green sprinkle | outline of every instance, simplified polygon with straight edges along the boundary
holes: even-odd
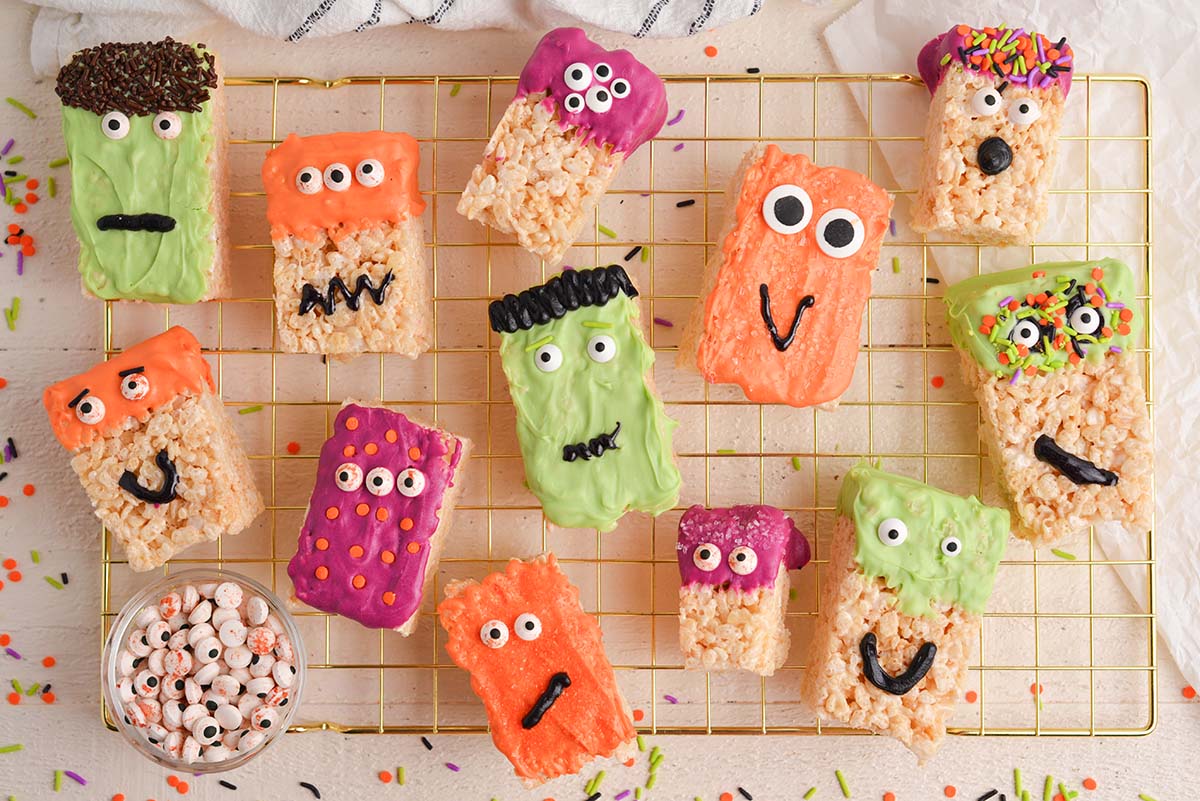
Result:
[[[789,588],[789,600],[793,600],[793,601],[797,598],[798,594],[795,588]]]
[[[24,690],[17,679],[11,679],[11,685],[18,694],[23,694]]]
[[[243,415],[255,413],[260,411],[264,408],[262,404],[255,404],[257,405],[247,406],[239,409],[238,412],[239,415]]]
[[[716,453],[720,455],[730,455],[736,453],[736,449],[717,449]]]
[[[660,754],[660,749],[658,746],[654,746],[651,750],[648,758],[652,761],[656,757]]]
[[[60,770],[55,770],[54,779],[54,792],[60,792],[62,786],[63,772]]]
[[[603,321],[582,321],[582,326],[589,328],[612,328],[614,324]]]
[[[47,180],[48,192],[49,196],[52,198],[56,197],[57,191],[57,187],[56,180],[54,176],[49,176]]]
[[[651,771],[657,770],[658,765],[665,759],[664,755],[660,753],[656,756],[651,758],[650,765]]]
[[[1069,792],[1066,788],[1064,782],[1059,782],[1058,785],[1059,791],[1063,798],[1066,799],[1069,797]]]
[[[597,228],[598,232],[612,239],[616,239],[617,237],[616,233],[611,229],[603,225],[597,224]]]
[[[1020,801],[1030,801],[1030,794],[1028,790],[1022,790],[1021,794]]]
[[[703,800],[700,796],[696,796],[693,801],[703,801]]]
[[[1147,794],[1143,793],[1139,793],[1138,798],[1142,801],[1157,801]]]
[[[6,97],[6,102],[23,113],[31,119],[37,119],[38,115],[26,105],[12,97]]]
[[[40,683],[35,683],[30,687],[26,690],[25,694],[27,697],[31,697],[37,693],[41,688]]]
[[[63,166],[69,164],[70,160],[68,157],[60,157],[50,161],[48,166],[51,168],[55,168]]]
[[[40,563],[40,552],[36,550],[31,550],[30,554],[32,562],[36,564]]]
[[[950,53],[946,53],[941,60],[940,64],[943,66],[947,65],[951,60],[952,56]]]
[[[791,459],[791,463],[793,470],[799,472],[801,469],[801,462],[799,456],[793,456]]]
[[[23,744],[14,744],[0,747],[0,754],[18,752],[23,750]]]
[[[643,791],[641,787],[635,788],[634,796],[637,801],[640,801],[642,798]]]
[[[64,586],[61,582],[54,578],[50,576],[45,576],[44,579],[48,583],[53,587],[59,590],[63,590]]]
[[[1022,776],[1019,768],[1014,768],[1013,772],[1015,793],[1017,797],[1021,796],[1023,792]]]
[[[6,162],[11,165],[14,165],[22,162],[26,158],[20,154],[9,157]]]
[[[548,335],[530,344],[525,347],[525,352],[529,352],[534,351],[553,340],[553,336]]]
[[[648,778],[645,785],[645,789],[648,791],[652,789],[656,785],[657,775],[651,774]]]
[[[596,775],[591,782],[590,789],[587,791],[587,795],[590,795],[596,791],[605,777],[607,771],[601,770]]]
[[[835,770],[835,775],[839,784],[842,793],[845,798],[850,798],[851,796],[850,790],[846,778],[840,770]]]
[[[460,92],[462,87],[460,83],[456,83],[452,85],[450,92],[450,97],[456,97]]]
[[[402,786],[405,784],[405,768],[401,766],[402,767],[398,767],[396,771],[397,783]]]
[[[892,259],[892,269],[893,273],[899,274],[901,271],[900,262],[899,258],[894,256]]]
[[[647,262],[649,257],[649,253],[650,249],[649,246],[644,246],[640,254],[640,258],[643,263]]]
[[[645,752],[645,744],[644,739],[642,735],[638,735],[636,739],[637,745],[639,752]]]
[[[20,297],[14,297],[12,307],[4,311],[7,325],[10,331],[15,331],[15,325],[19,316],[20,308]]]
[[[1057,557],[1065,560],[1074,561],[1078,558],[1074,554],[1058,549],[1051,549],[1051,553]]]
[[[807,801],[808,801],[814,797],[818,789],[814,786],[811,786],[806,792],[803,797]]]

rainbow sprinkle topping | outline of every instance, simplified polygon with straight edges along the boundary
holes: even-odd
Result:
[[[1035,89],[1049,89],[1057,84],[1065,97],[1069,91],[1073,66],[1073,52],[1065,37],[1054,41],[1043,34],[1005,25],[980,28],[961,24],[926,45],[918,59],[922,75],[932,92],[937,82],[929,79],[940,76],[952,62],[957,61],[969,70],[992,75],[998,80]]]

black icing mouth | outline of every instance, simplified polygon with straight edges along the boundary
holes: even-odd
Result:
[[[1036,458],[1054,468],[1067,478],[1077,485],[1094,484],[1112,487],[1118,483],[1118,475],[1114,472],[1098,467],[1095,463],[1072,454],[1059,446],[1052,436],[1042,434],[1035,440],[1033,451]]]
[[[119,486],[141,501],[153,504],[165,504],[175,499],[178,476],[176,469],[166,450],[159,450],[155,458],[156,464],[163,473],[163,481],[161,487],[157,490],[148,490],[139,483],[137,475],[131,471],[125,470],[119,480]]]
[[[96,223],[98,229],[104,231],[110,230],[139,231],[166,233],[176,228],[176,220],[172,217],[166,215],[151,213],[142,214],[114,214],[101,216]]]
[[[923,643],[919,648],[915,657],[906,670],[898,676],[892,676],[883,669],[878,660],[877,639],[873,632],[867,632],[860,641],[860,649],[863,661],[863,675],[870,683],[879,689],[893,695],[903,695],[910,691],[922,680],[932,667],[935,659],[937,648],[935,644],[930,642]]]
[[[778,330],[771,311],[768,285],[764,283],[760,285],[761,313],[762,317],[775,348],[781,352],[785,352],[793,342],[804,312],[815,304],[815,298],[811,295],[806,295],[798,302],[793,320],[785,337],[780,337]]]
[[[358,311],[361,305],[361,295],[365,292],[376,306],[384,303],[386,291],[393,279],[394,274],[390,270],[382,279],[379,286],[375,287],[370,276],[361,273],[356,280],[354,289],[351,291],[340,276],[336,276],[329,281],[327,290],[323,293],[311,283],[306,283],[302,288],[298,312],[301,316],[318,307],[326,314],[332,314],[337,306],[337,297],[340,292],[349,310]]]
[[[540,723],[543,717],[556,702],[565,690],[571,686],[570,676],[565,672],[558,672],[553,675],[548,682],[547,687],[522,719],[522,727],[527,730],[532,729]]]
[[[600,457],[609,451],[619,449],[616,440],[621,428],[619,420],[611,433],[604,433],[586,442],[564,445],[563,450],[563,460],[567,462],[573,462],[577,459],[587,460]]]

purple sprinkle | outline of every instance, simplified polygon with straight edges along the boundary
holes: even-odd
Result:
[[[671,328],[673,327],[673,323],[665,318],[658,317],[654,317],[653,320],[654,324],[664,327]]]
[[[894,218],[889,218],[889,232],[892,236],[896,236],[896,224]]]
[[[642,197],[650,197],[650,193],[639,193],[639,196]]]
[[[1038,60],[1039,63],[1044,61],[1045,57],[1041,39],[1041,36],[1035,36],[1036,44],[1037,44]]]
[[[14,139],[10,138],[4,146],[3,149],[0,149],[0,156],[6,156],[14,145]]]
[[[1071,55],[1062,55],[1052,63],[1056,65],[1064,65],[1069,63],[1071,59]]]
[[[684,143],[680,142],[673,147],[673,150],[676,152],[681,151],[684,147]]]
[[[1052,83],[1054,79],[1047,75],[1040,81],[1039,88],[1043,89],[1048,88]]]
[[[1124,350],[1120,347],[1116,346],[1110,346],[1110,352],[1117,353],[1122,353],[1123,351]]]
[[[999,307],[1006,307],[1014,300],[1014,296],[1008,296],[999,303]]]
[[[675,116],[671,119],[667,121],[666,126],[672,126],[678,124],[683,118],[685,114],[685,110],[681,108]]]
[[[1021,373],[1021,369],[1017,369],[1013,374],[1009,382],[1010,385],[1015,385],[1019,379]]]
[[[1107,297],[1105,292],[1103,288],[1099,286],[1097,286],[1097,290],[1100,296],[1106,301],[1107,301]]]
[[[78,774],[74,772],[69,770],[65,770],[64,775],[70,778],[76,782],[81,785],[86,786],[88,782],[82,777]]]
[[[1106,302],[1106,308],[1117,309],[1125,309],[1125,304],[1118,302]]]
[[[620,793],[614,797],[614,801],[621,801],[631,795],[631,790],[625,790]]]
[[[11,657],[15,659],[21,660],[23,658],[20,654],[10,647],[6,647],[5,652]]]
[[[666,694],[662,697],[671,704],[678,704],[679,702],[678,700],[674,695]]]
[[[444,765],[451,771],[456,773],[460,771],[460,767],[453,763],[448,762]]]
[[[562,270],[564,271],[568,271],[576,269],[573,266],[569,265],[563,265]]]
[[[23,262],[24,260],[23,251],[19,250],[17,252],[17,272],[18,276],[23,275]]]
[[[1009,42],[1013,42],[1019,39],[1025,32],[1023,28],[1018,28],[1015,33],[1013,33],[1009,39]]]

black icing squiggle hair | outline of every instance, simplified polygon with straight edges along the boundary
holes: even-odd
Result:
[[[489,317],[492,330],[498,333],[514,333],[564,317],[568,312],[589,306],[603,306],[622,292],[631,298],[638,297],[638,292],[621,266],[613,265],[583,270],[567,270],[543,284],[523,291],[518,295],[509,294],[489,305]]]

